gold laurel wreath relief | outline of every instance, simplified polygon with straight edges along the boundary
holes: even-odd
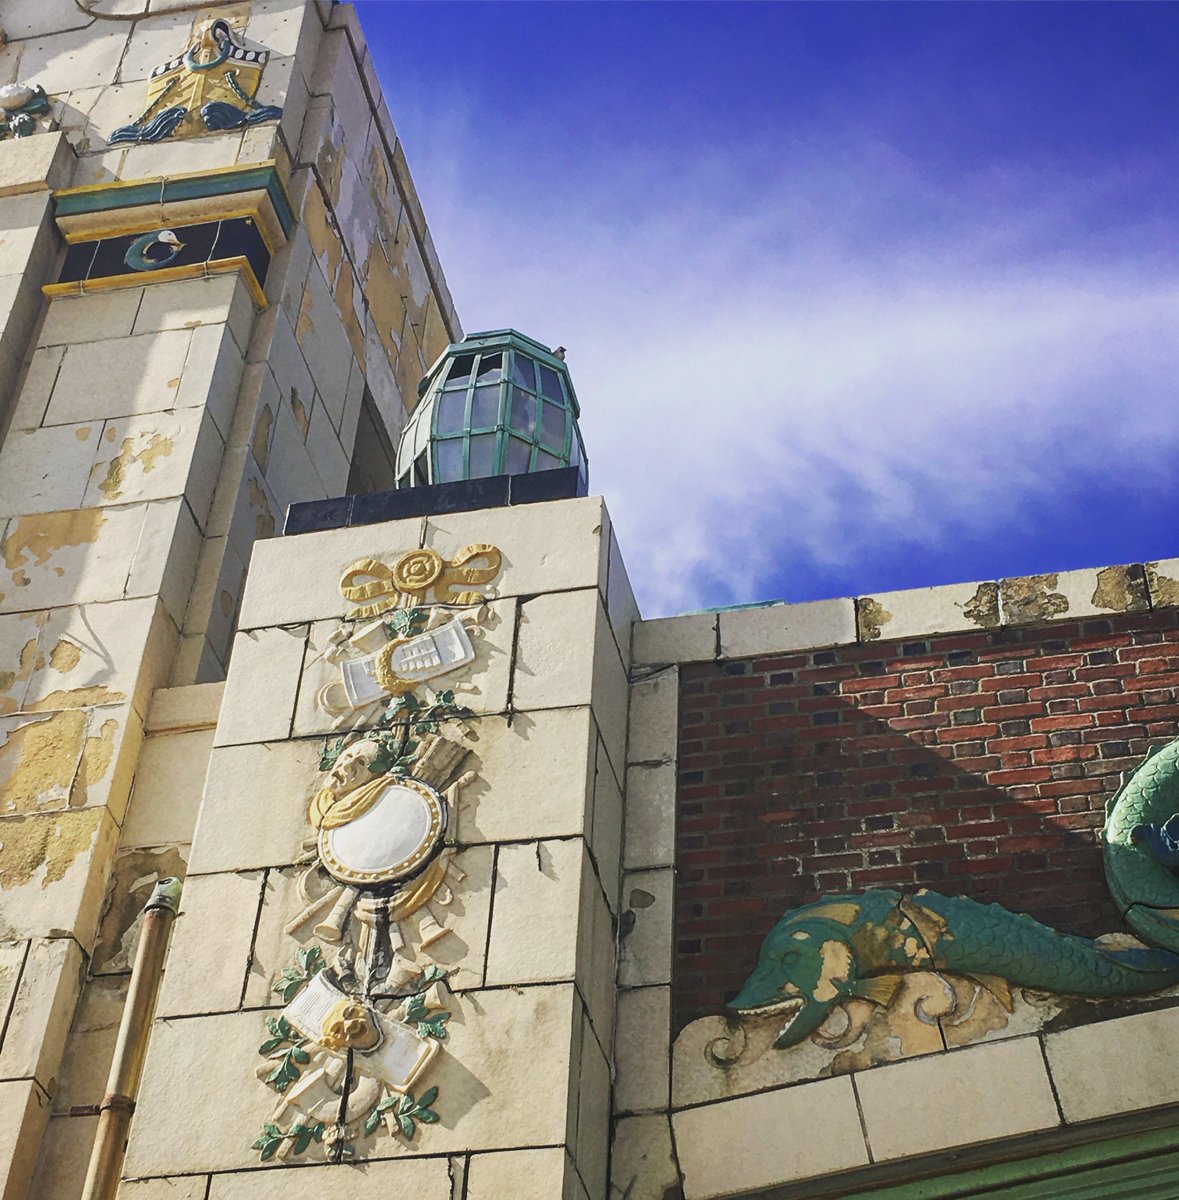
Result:
[[[437,551],[426,548],[408,551],[391,566],[373,558],[359,559],[346,569],[340,581],[340,590],[344,598],[360,606],[348,615],[355,619],[377,616],[396,607],[423,603],[432,589],[435,603],[462,606],[479,604],[488,598],[480,589],[492,581],[502,568],[502,553],[497,547],[481,543],[467,546],[451,560],[444,559]]]

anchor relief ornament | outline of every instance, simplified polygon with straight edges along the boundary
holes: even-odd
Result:
[[[299,1155],[319,1145],[330,1162],[355,1157],[360,1143],[382,1129],[411,1142],[421,1125],[436,1123],[438,1086],[422,1086],[443,1049],[456,1000],[447,987],[449,972],[430,952],[448,937],[448,909],[463,884],[463,874],[454,857],[458,793],[475,776],[463,770],[473,712],[456,701],[455,688],[475,686],[462,676],[473,668],[490,585],[500,571],[502,556],[496,547],[477,543],[448,561],[432,549],[409,551],[390,565],[376,559],[361,559],[344,571],[340,592],[358,606],[332,635],[325,658],[337,675],[319,691],[318,704],[343,732],[322,750],[320,782],[308,801],[309,827],[297,888],[302,905],[284,929],[300,946],[273,986],[286,1007],[268,1019],[259,1077],[278,1094],[276,1109],[254,1144],[263,1161]]]

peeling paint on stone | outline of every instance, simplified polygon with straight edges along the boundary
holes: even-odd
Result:
[[[21,649],[16,671],[0,671],[0,692],[10,692],[17,682],[26,682],[37,668],[35,664],[37,645],[37,638],[28,639]],[[18,710],[20,706],[20,697],[10,696],[0,696],[0,715]]]
[[[21,586],[27,586],[29,579],[16,569],[29,563],[31,554],[35,565],[44,565],[55,551],[67,547],[94,543],[107,519],[101,507],[24,516],[16,520],[4,543],[3,549],[6,566],[14,572],[13,580]]]
[[[124,437],[119,455],[109,463],[106,479],[99,485],[99,489],[109,501],[119,498],[126,482],[127,474],[133,464],[137,462],[141,465],[145,474],[150,473],[157,464],[158,460],[171,454],[174,447],[173,440],[157,433],[152,435],[145,447],[136,453],[133,449],[134,437]]]
[[[276,522],[265,494],[258,481],[252,478],[249,481],[249,501],[251,508],[258,510],[255,517],[255,524],[256,538],[261,539],[273,537],[276,526]]]
[[[891,620],[893,615],[877,600],[871,597],[860,597],[856,603],[857,620],[859,637],[863,641],[872,641],[880,638],[883,626]]]
[[[49,662],[51,667],[58,672],[66,673],[76,667],[81,659],[81,652],[78,646],[72,642],[62,638],[56,644],[51,652]]]
[[[269,404],[264,404],[257,420],[251,445],[252,452],[261,469],[265,472],[268,460],[270,445],[270,436],[274,420],[274,414]]]
[[[985,582],[979,584],[974,595],[962,608],[963,615],[981,628],[992,628],[1000,625],[999,586],[994,582]]]
[[[62,689],[56,690],[28,705],[29,711],[36,712],[55,710],[66,710],[117,703],[126,699],[125,694],[102,685],[93,685],[74,689]]]
[[[1160,574],[1158,570],[1159,562],[1145,563],[1145,570],[1151,601],[1155,607],[1174,607],[1179,606],[1179,580]]]
[[[364,363],[364,332],[356,310],[354,290],[354,274],[349,263],[346,259],[341,265],[335,292],[337,308],[357,362]]]
[[[1058,574],[1052,573],[1001,580],[1000,584],[1003,616],[1007,623],[1018,624],[1047,620],[1067,612],[1070,604],[1064,595],[1054,590],[1058,583]]]
[[[313,182],[307,191],[302,213],[303,222],[316,257],[321,260],[326,258],[327,266],[325,273],[329,284],[334,284],[343,258],[343,248],[339,235],[333,227],[319,187]]]
[[[0,822],[0,890],[7,890],[27,884],[43,869],[41,884],[43,888],[64,878],[76,859],[93,845],[95,833],[103,817],[103,809],[96,808],[83,811],[64,812],[53,817],[42,815],[26,816]]]
[[[87,789],[101,781],[107,775],[114,755],[116,739],[119,729],[119,722],[113,718],[107,718],[103,722],[97,735],[88,736],[83,747],[82,764],[71,800],[71,805],[80,807],[86,802]]]
[[[0,749],[0,815],[24,814],[48,808],[62,807],[68,802],[81,757],[87,722],[87,714],[77,711],[63,711],[46,718],[31,719],[11,729]]]
[[[305,440],[309,427],[309,416],[296,387],[292,387],[289,400],[291,409]]]
[[[306,345],[306,339],[315,334],[315,324],[311,312],[313,305],[313,298],[310,285],[306,283],[301,302],[299,316],[296,323],[295,332],[296,341],[302,347]]]
[[[186,863],[178,847],[166,847],[123,852],[115,859],[92,961],[94,971],[112,972],[128,970],[131,965],[142,912],[157,879],[170,876],[182,878],[186,872]]]
[[[1110,566],[1098,571],[1096,587],[1091,600],[1095,607],[1121,612],[1132,612],[1145,611],[1149,606],[1145,572],[1140,564],[1120,566]]]
[[[406,307],[402,289],[379,246],[374,243],[370,250],[367,272],[367,295],[370,313],[379,339],[390,361],[395,361],[400,353],[402,334],[405,321]],[[416,386],[410,394],[416,396]]]

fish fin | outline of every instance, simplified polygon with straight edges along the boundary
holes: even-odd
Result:
[[[814,917],[832,920],[833,922],[847,926],[853,925],[859,917],[861,909],[859,905],[849,902],[834,902],[815,907],[808,915]]]
[[[1009,1014],[1014,1008],[1014,1000],[1010,982],[1001,977],[988,974],[971,972],[968,976],[992,994]]]
[[[847,995],[854,997],[864,999],[883,1007],[887,1007],[891,1004],[902,981],[899,975],[876,976],[856,979],[847,989]]]

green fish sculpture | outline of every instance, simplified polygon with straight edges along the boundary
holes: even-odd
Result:
[[[1154,947],[1117,945],[1117,939],[1090,939],[1062,933],[1025,914],[1015,914],[998,905],[921,890],[908,894],[886,888],[826,898],[787,913],[765,937],[755,969],[729,1007],[740,1016],[781,1016],[785,1021],[775,1046],[797,1046],[818,1029],[835,1006],[857,997],[885,1007],[892,1001],[907,971],[940,971],[975,978],[1011,1010],[1011,985],[1083,997],[1116,997],[1148,994],[1179,984],[1179,910],[1179,880],[1168,865],[1167,824],[1179,810],[1179,738],[1151,754],[1126,780],[1108,806],[1103,845],[1109,887],[1131,928]]]

